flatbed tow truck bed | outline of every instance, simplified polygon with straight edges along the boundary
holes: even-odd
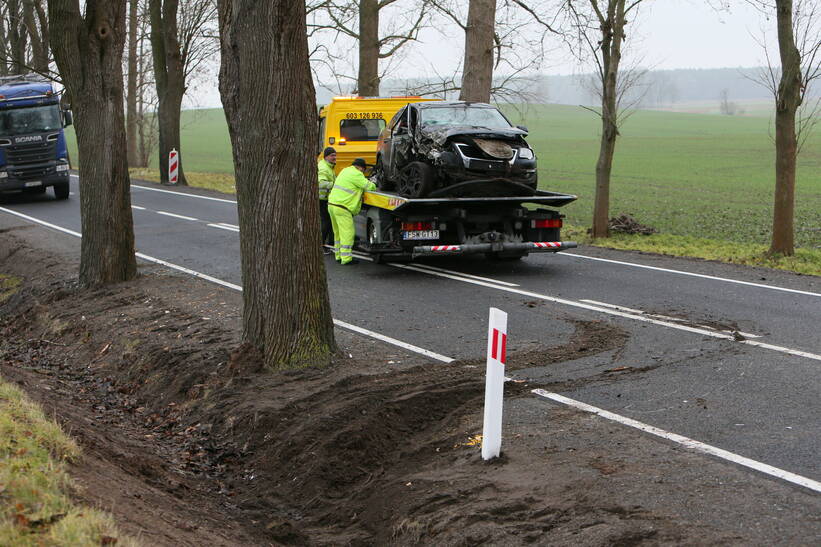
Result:
[[[562,207],[578,198],[574,195],[538,190],[532,195],[508,197],[457,197],[409,198],[383,191],[364,192],[362,213],[356,217],[358,250],[368,253],[378,262],[384,260],[406,260],[424,256],[457,255],[483,253],[490,258],[503,259],[518,259],[532,252],[555,252],[578,247],[574,241],[562,242],[559,235],[563,216],[553,209],[544,209],[539,206]]]

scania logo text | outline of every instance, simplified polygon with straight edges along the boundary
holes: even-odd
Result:
[[[24,136],[16,137],[15,139],[15,143],[24,143],[31,142],[40,141],[42,140],[42,136],[36,135],[32,135],[30,136]]]

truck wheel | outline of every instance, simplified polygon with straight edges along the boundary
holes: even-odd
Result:
[[[421,162],[411,162],[405,169],[399,183],[399,193],[408,197],[417,198],[426,196],[433,188],[434,174],[433,168],[428,164]]]
[[[68,181],[63,183],[54,184],[53,188],[55,197],[58,200],[64,200],[69,197],[70,189]]]

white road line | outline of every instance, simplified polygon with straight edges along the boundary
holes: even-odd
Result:
[[[585,303],[580,301],[574,301],[510,287],[506,287],[477,280],[469,279],[441,272],[421,270],[409,265],[394,263],[388,264],[398,268],[413,270],[430,275],[442,277],[507,292],[596,312],[630,319],[720,339],[735,341],[734,335],[729,334],[657,319],[640,314],[630,313]],[[820,361],[821,355],[794,349],[762,343],[751,340],[743,340],[735,342]]]
[[[514,287],[521,286],[517,284],[489,278],[469,274],[462,272],[445,269],[425,264],[415,264],[413,269],[424,269],[457,275],[477,280],[490,282],[505,286]]]
[[[145,190],[163,193],[174,194],[181,196],[220,202],[234,204],[238,203],[234,200],[225,199],[186,193],[149,187],[138,185],[133,183],[130,187]]]
[[[714,455],[783,480],[821,492],[821,484],[815,481],[721,449],[675,434],[617,415],[560,395],[537,389],[532,391],[536,395],[554,400],[642,430],[668,439],[701,452]],[[453,359],[419,347],[334,319],[334,324],[429,357],[447,363],[453,362]],[[153,257],[140,253],[136,253],[137,257],[208,281],[238,291],[243,291],[241,286]],[[30,221],[81,238],[81,234],[0,206],[0,210]]]
[[[234,232],[239,232],[239,228],[235,228],[227,225],[219,224],[212,224],[208,223],[207,226]]]
[[[334,324],[341,327],[391,344],[445,363],[452,363],[455,359],[412,345],[360,327],[347,323],[334,318]]]
[[[199,219],[192,217],[177,214],[163,211],[156,211],[156,213],[162,215],[180,219],[191,221],[199,221]]]
[[[131,205],[131,208],[137,210],[147,210],[145,209],[147,208],[138,206],[134,205]]]
[[[532,392],[536,395],[601,417],[651,434],[671,441],[698,452],[714,456],[802,487],[821,493],[821,483],[817,481],[762,463],[698,441],[648,425],[643,423],[575,400],[558,394],[535,388]]]
[[[622,265],[639,268],[663,272],[689,276],[718,281],[732,283],[766,289],[818,297],[821,297],[821,293],[791,289],[787,288],[732,279],[664,268],[656,267],[640,264],[588,256],[565,252],[555,254],[559,256],[567,256],[581,259],[597,261]]]
[[[608,308],[624,311],[631,313],[638,314],[673,322],[684,322],[683,319],[644,311],[617,305],[610,304],[598,301],[586,299],[579,300],[580,301]],[[737,332],[746,338],[761,338],[761,335],[757,335],[741,331],[734,331],[730,329],[721,329],[706,325],[696,325],[697,327],[718,332]]]
[[[216,224],[232,228],[239,230],[239,226],[227,223],[221,222],[219,223]]]

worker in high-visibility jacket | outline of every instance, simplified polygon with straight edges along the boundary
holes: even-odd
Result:
[[[358,214],[361,208],[363,192],[367,190],[375,190],[376,186],[364,176],[366,165],[365,160],[357,157],[350,166],[342,170],[336,178],[328,199],[328,209],[330,214],[334,235],[334,242],[336,258],[342,265],[355,264],[359,261],[353,259],[352,252],[355,234],[354,222],[353,217]]]
[[[333,186],[335,179],[335,167],[337,154],[333,147],[326,147],[323,153],[323,158],[319,160],[317,167],[318,177],[319,201],[319,205],[321,228],[321,243],[326,254],[333,252],[323,246],[332,244],[333,231],[332,225],[328,209],[328,196]]]

